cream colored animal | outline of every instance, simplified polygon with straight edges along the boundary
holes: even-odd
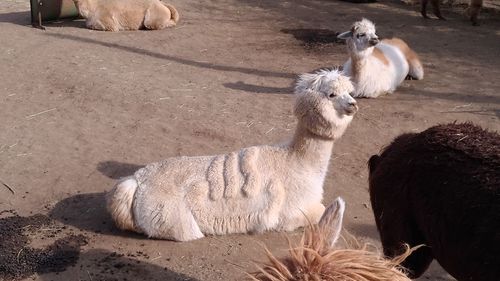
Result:
[[[338,35],[338,38],[346,39],[350,57],[343,67],[344,73],[349,76],[355,85],[355,90],[352,97],[359,97],[374,98],[380,95],[394,92],[408,75],[414,79],[421,80],[424,76],[424,72],[423,67],[416,53],[402,40],[397,38],[389,39],[385,39],[380,42],[373,23],[365,18],[360,21],[356,22],[352,25],[351,30]]]
[[[146,29],[160,29],[175,26],[179,19],[179,14],[173,5],[164,3],[159,0],[73,0],[81,16],[86,19],[86,26],[91,29],[107,31],[116,31]]]
[[[161,162],[150,164],[139,170],[132,176],[121,180],[107,195],[107,208],[119,228],[143,233],[150,237],[185,241],[200,238],[207,234],[217,234],[257,232],[272,230],[290,231],[310,223],[317,223],[325,208],[321,203],[325,176],[327,172],[334,141],[342,136],[357,110],[356,101],[348,94],[354,90],[350,80],[335,70],[301,75],[296,85],[296,98],[294,113],[299,120],[293,139],[285,144],[248,147],[236,152],[214,156],[168,158]]]

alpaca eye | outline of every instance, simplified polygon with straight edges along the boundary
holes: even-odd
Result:
[[[363,33],[359,33],[361,34],[357,34],[357,38],[363,37],[367,34]]]
[[[334,93],[330,93],[329,96],[329,98],[334,98],[335,96],[335,94]]]

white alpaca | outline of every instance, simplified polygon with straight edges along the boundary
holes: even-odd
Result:
[[[151,237],[185,241],[201,238],[206,234],[217,234],[259,232],[270,230],[281,230],[290,231],[302,226],[318,222],[325,208],[321,203],[323,192],[323,185],[334,141],[342,136],[357,110],[356,101],[348,94],[355,89],[349,79],[336,70],[324,71],[300,76],[295,88],[296,98],[294,113],[298,120],[296,132],[291,141],[285,144],[254,146],[223,155],[194,157],[178,157],[151,164],[137,171],[134,175],[120,181],[107,195],[107,207],[118,227],[143,233]]]
[[[393,92],[403,81],[408,75],[414,79],[421,80],[424,76],[424,72],[423,67],[416,53],[402,40],[398,38],[385,39],[380,42],[373,23],[367,19],[363,19],[354,23],[350,31],[339,34],[338,38],[347,40],[348,50],[350,57],[343,67],[343,71],[346,75],[350,76],[355,85],[355,90],[352,97],[359,97],[374,98],[380,95]]]

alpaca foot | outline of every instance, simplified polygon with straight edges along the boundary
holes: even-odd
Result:
[[[426,11],[421,11],[421,15],[424,17],[422,18],[429,19],[431,18],[426,14]]]

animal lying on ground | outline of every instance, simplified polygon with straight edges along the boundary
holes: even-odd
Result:
[[[478,19],[480,11],[483,5],[483,0],[471,0],[469,7],[467,10],[467,13],[473,25],[479,25],[479,23]],[[440,8],[440,0],[431,0],[431,4],[433,9],[433,13],[440,19],[445,20],[445,18],[441,15]],[[427,8],[428,0],[422,0],[421,3],[421,13],[424,18],[429,18],[427,15]]]
[[[164,3],[159,0],[73,0],[81,16],[86,19],[86,26],[91,29],[106,31],[116,31],[146,29],[153,29],[157,30],[175,26],[179,19],[179,14],[173,5]]]
[[[345,203],[341,198],[337,198],[325,211],[318,224],[307,227],[298,246],[290,247],[288,256],[278,259],[270,251],[266,251],[269,262],[259,267],[258,271],[250,275],[252,280],[259,281],[374,281],[410,281],[399,264],[412,252],[408,247],[404,254],[394,259],[386,259],[379,254],[368,250],[366,246],[362,247],[342,249],[335,247],[341,231]]]
[[[143,233],[150,237],[185,241],[200,238],[207,234],[243,233],[276,230],[290,231],[312,222],[316,224],[325,209],[321,203],[324,183],[334,142],[342,136],[357,110],[356,101],[348,94],[355,89],[349,79],[336,70],[327,71],[323,70],[313,74],[301,75],[295,87],[296,98],[294,113],[299,120],[293,139],[285,144],[248,147],[236,152],[214,156],[168,158],[161,162],[151,164],[139,170],[132,176],[121,180],[107,195],[107,207],[118,227]]]
[[[432,127],[418,134],[413,133],[400,135],[379,155],[372,156],[369,161],[369,181],[372,206],[385,254],[389,256],[396,256],[402,251],[401,244],[406,243],[412,246],[423,244],[427,245],[416,250],[403,264],[409,271],[413,279],[422,275],[434,258],[440,263],[443,268],[459,281],[500,281],[500,134],[483,129],[470,123],[452,123]]]
[[[421,80],[424,76],[424,72],[423,67],[416,53],[402,40],[398,38],[385,39],[380,42],[373,23],[366,19],[353,23],[350,31],[339,34],[338,38],[347,40],[348,53],[350,57],[343,67],[343,72],[350,77],[356,87],[352,97],[359,97],[374,98],[380,95],[393,92],[404,80],[408,76],[414,79]]]

